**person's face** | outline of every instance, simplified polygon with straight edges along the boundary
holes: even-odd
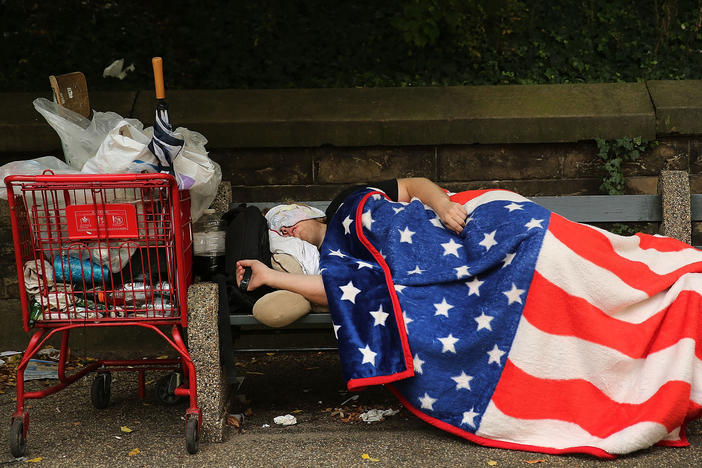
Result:
[[[320,246],[324,236],[325,226],[324,224],[314,219],[309,219],[301,221],[290,227],[282,227],[281,231],[284,236],[288,236],[295,237],[310,243],[318,247]]]

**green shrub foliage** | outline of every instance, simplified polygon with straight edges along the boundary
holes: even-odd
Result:
[[[149,0],[65,0],[50,2],[26,0],[0,0],[0,20],[3,38],[0,68],[0,90],[46,90],[48,75],[80,70],[87,74],[90,89],[145,89],[151,87],[150,56],[163,55],[168,88],[278,88],[466,85],[632,81],[651,79],[700,79],[702,72],[702,0],[557,0],[537,2],[510,0],[198,0]],[[119,57],[137,68],[123,80],[102,78],[103,69]]]

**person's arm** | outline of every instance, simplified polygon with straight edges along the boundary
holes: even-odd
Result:
[[[239,260],[237,264],[236,276],[237,286],[241,281],[244,274],[244,267],[248,266],[252,268],[252,275],[249,283],[248,290],[252,290],[264,285],[279,289],[283,289],[300,294],[313,303],[324,305],[328,304],[323,282],[321,275],[314,275],[296,274],[277,271],[270,268],[261,262],[256,260]]]
[[[414,197],[419,199],[435,211],[444,225],[455,232],[460,233],[465,226],[465,222],[467,215],[466,211],[463,205],[451,201],[446,193],[438,186],[427,178],[402,178],[397,180],[398,186],[398,201],[404,202],[408,202]]]

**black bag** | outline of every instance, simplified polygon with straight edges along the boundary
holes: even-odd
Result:
[[[258,207],[242,204],[226,212],[222,217],[226,226],[225,247],[226,245],[225,271],[229,285],[228,289],[229,297],[230,313],[237,313],[244,314],[251,313],[254,304],[259,298],[274,290],[268,287],[260,287],[252,291],[243,291],[236,285],[236,264],[238,260],[247,259],[253,259],[258,260],[270,267],[271,263],[267,222]]]

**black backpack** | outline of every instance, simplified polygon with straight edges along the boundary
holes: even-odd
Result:
[[[226,212],[222,217],[226,226],[226,232],[225,243],[226,247],[225,266],[225,273],[227,277],[229,312],[244,314],[251,313],[254,303],[262,296],[274,290],[265,286],[252,291],[243,291],[236,285],[236,264],[238,260],[247,259],[256,259],[271,267],[271,261],[267,222],[258,207],[242,204]]]

